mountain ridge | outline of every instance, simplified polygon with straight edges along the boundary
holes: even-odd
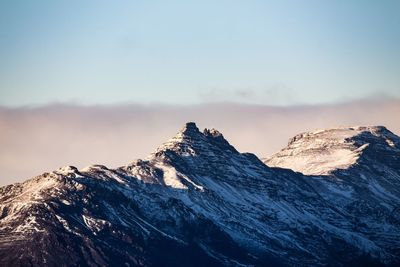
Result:
[[[400,202],[400,169],[396,163],[399,158],[396,138],[393,152],[382,154],[382,159],[377,159],[378,167],[366,165],[361,168],[338,169],[327,176],[315,175],[308,176],[285,169],[267,166],[253,154],[239,152],[215,129],[201,131],[190,121],[172,138],[159,147],[144,160],[137,160],[119,168],[110,169],[102,165],[92,165],[80,170],[70,165],[38,176],[25,182],[0,188],[0,265],[12,265],[56,266],[58,261],[70,265],[94,266],[116,264],[131,266],[292,266],[325,265],[348,266],[360,263],[394,265],[400,262],[400,212],[395,211]],[[381,151],[385,152],[390,143],[377,142],[378,147],[386,144]],[[386,158],[394,158],[387,164]]]

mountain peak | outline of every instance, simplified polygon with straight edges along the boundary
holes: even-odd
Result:
[[[187,122],[183,128],[182,128],[181,132],[184,133],[190,134],[191,133],[198,133],[200,132],[195,122]]]
[[[187,122],[176,135],[175,138],[179,139],[184,137],[189,138],[194,138],[197,136],[201,135],[201,133],[195,122]]]
[[[229,143],[218,130],[214,129],[206,129],[202,132],[200,131],[194,122],[187,122],[183,128],[173,137],[156,149],[156,150],[150,157],[163,155],[168,151],[173,151],[177,154],[184,156],[191,156],[201,154],[208,154],[208,153],[212,147],[217,147],[232,151],[237,152],[235,148],[229,144]]]
[[[332,139],[342,139],[351,138],[359,135],[363,133],[370,133],[376,135],[381,134],[385,132],[390,132],[383,126],[352,126],[350,127],[337,127],[326,129],[317,129],[313,131],[305,132],[298,134],[289,140],[288,145],[290,145],[297,142],[301,139],[321,139],[325,140]]]
[[[393,149],[400,150],[400,138],[382,126],[354,126],[350,127],[339,127],[302,133],[295,136],[289,140],[288,146],[264,161],[268,166],[288,168],[310,175],[328,174],[339,169],[346,169],[353,165],[362,158],[373,157],[373,154],[386,152]]]
[[[185,156],[195,155],[196,153],[194,147],[196,144],[204,142],[204,137],[194,122],[187,122],[181,130],[177,132],[177,134],[157,148],[154,153],[151,154],[148,158],[158,157],[166,154],[172,151],[180,155]]]

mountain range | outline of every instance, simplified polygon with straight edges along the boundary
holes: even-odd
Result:
[[[159,147],[145,159],[137,160],[119,168],[111,169],[101,165],[92,165],[80,170],[72,166],[67,166],[51,172],[47,172],[24,182],[0,187],[0,266],[400,266],[400,138],[382,126],[358,127],[342,127],[303,133],[292,138],[286,147],[271,157],[262,159],[250,153],[240,153],[215,129],[199,130],[194,122],[189,122],[171,139]]]

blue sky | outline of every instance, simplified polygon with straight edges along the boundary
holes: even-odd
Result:
[[[219,101],[273,105],[313,104],[329,103],[373,96],[400,96],[400,1],[284,1],[62,1],[4,1],[0,1],[0,105],[7,106],[36,105],[58,102],[89,104],[146,103],[188,104]]]

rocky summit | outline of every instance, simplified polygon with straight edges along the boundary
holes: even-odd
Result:
[[[251,153],[239,153],[216,129],[206,129],[202,132],[190,121],[171,139],[159,147],[145,159],[136,161],[116,169],[110,169],[101,165],[93,165],[80,170],[71,166],[48,172],[26,181],[0,188],[0,266],[383,266],[400,266],[400,138],[383,127],[354,127],[329,129],[300,134],[291,139],[287,147],[263,162]]]

